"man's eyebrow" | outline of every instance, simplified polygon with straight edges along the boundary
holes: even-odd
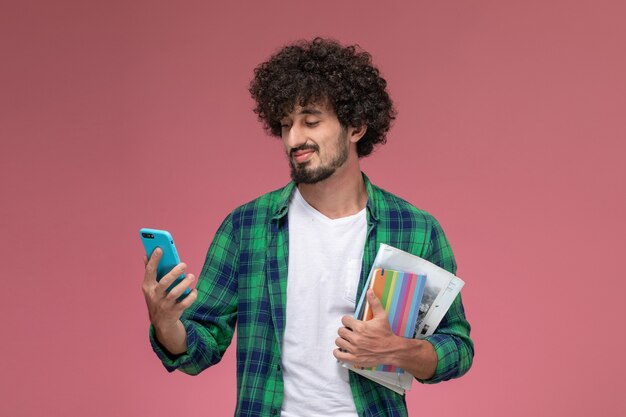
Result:
[[[314,115],[318,116],[323,115],[323,111],[314,107],[305,107],[296,113],[296,115]],[[291,116],[288,114],[283,114],[283,115],[280,120],[282,120],[286,118],[288,118]]]
[[[300,115],[304,115],[308,114],[313,115],[321,115],[323,112],[321,110],[314,108],[304,108],[296,114]]]

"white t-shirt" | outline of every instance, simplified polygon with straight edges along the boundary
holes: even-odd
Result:
[[[348,380],[348,370],[339,364],[332,353],[336,346],[337,331],[341,326],[341,316],[353,314],[357,287],[360,275],[367,226],[365,209],[354,215],[337,219],[329,219],[309,205],[296,187],[289,205],[288,219],[289,235],[289,254],[285,330],[282,349],[282,363],[284,382],[284,400],[280,416],[287,417],[318,416],[353,417],[357,414]]]

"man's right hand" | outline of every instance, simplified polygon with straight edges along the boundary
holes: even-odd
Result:
[[[157,267],[162,255],[161,248],[156,248],[149,260],[144,256],[145,273],[142,287],[148,310],[151,324],[154,326],[157,338],[168,351],[173,354],[180,354],[186,352],[186,332],[180,320],[183,311],[197,300],[197,290],[193,289],[181,302],[176,301],[191,284],[195,279],[195,275],[187,274],[185,278],[169,292],[166,291],[176,278],[185,272],[186,264],[180,263],[167,274],[157,282],[156,277]]]

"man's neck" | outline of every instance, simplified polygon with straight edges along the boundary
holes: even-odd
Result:
[[[298,184],[298,189],[307,203],[330,219],[335,219],[349,216],[360,212],[366,205],[368,196],[365,185],[358,162],[342,166],[330,177],[324,180],[314,184]]]

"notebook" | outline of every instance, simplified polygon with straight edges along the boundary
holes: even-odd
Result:
[[[408,338],[413,338],[422,298],[426,281],[426,275],[410,273],[382,268],[374,269],[370,286],[381,303],[388,316],[391,329],[396,335]],[[389,365],[380,365],[376,367],[367,369],[388,372],[405,372],[400,368]],[[365,307],[363,315],[363,321],[372,320],[373,312],[368,302]]]

